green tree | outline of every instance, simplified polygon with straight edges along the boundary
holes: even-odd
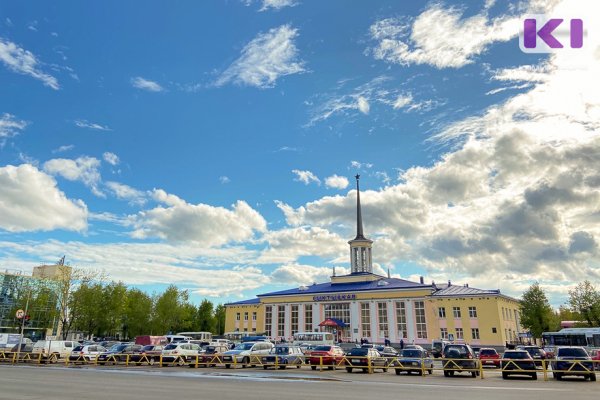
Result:
[[[538,282],[536,282],[522,295],[521,306],[521,325],[530,331],[531,335],[535,338],[540,338],[542,333],[550,330],[551,325],[554,313],[550,305],[544,290],[540,287]]]
[[[573,290],[569,290],[569,298],[568,303],[570,306],[572,311],[579,313],[589,326],[600,326],[600,292],[592,285],[590,281],[587,280],[578,284]]]
[[[215,318],[213,310],[213,303],[205,298],[198,307],[197,313],[198,325],[198,329],[201,331],[211,332],[215,332]]]
[[[105,314],[103,309],[99,306],[102,302],[104,295],[104,284],[97,282],[82,283],[71,295],[69,312],[72,321],[71,326],[75,329],[83,332],[88,335],[100,334],[99,330],[101,326],[105,326]]]
[[[105,335],[113,337],[121,336],[125,337],[126,336],[123,332],[123,322],[125,311],[127,288],[123,282],[112,282],[104,287],[104,295],[100,304],[101,309],[103,310],[104,316],[103,321],[104,323],[102,327]]]
[[[221,304],[220,304],[216,306],[215,311],[215,319],[216,329],[215,331],[217,335],[221,335],[224,333],[225,329],[225,323],[226,311],[225,307]]]
[[[150,333],[150,324],[152,316],[153,306],[153,301],[151,297],[137,288],[132,288],[127,291],[124,310],[123,321],[123,326],[124,334],[129,337],[132,338],[139,335]]]
[[[165,291],[156,298],[153,319],[153,333],[158,334],[164,334],[169,332],[174,333],[181,330],[182,325],[183,326],[193,318],[189,316],[191,310],[186,305],[188,302],[188,292],[184,290],[180,291],[176,286],[170,285]]]

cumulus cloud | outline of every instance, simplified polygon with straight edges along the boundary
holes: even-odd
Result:
[[[505,42],[517,36],[522,19],[524,4],[514,7],[515,12],[490,18],[486,7],[479,13],[469,17],[463,17],[464,10],[439,3],[434,3],[412,21],[405,18],[385,18],[374,23],[370,28],[371,39],[377,43],[371,51],[375,59],[403,65],[418,64],[427,64],[440,68],[458,68],[474,62],[475,57],[485,52],[492,43]],[[556,1],[539,2],[532,1],[525,13],[542,13],[551,10]]]
[[[225,176],[221,176],[220,175],[219,180],[222,184],[227,184],[231,182],[231,179],[229,177]]]
[[[90,188],[95,195],[102,197],[105,196],[99,188],[99,185],[101,181],[101,176],[98,170],[101,161],[93,157],[84,156],[74,160],[70,159],[64,159],[60,158],[56,159],[52,159],[44,163],[43,167],[44,171],[52,175],[58,175],[70,181],[80,181]]]
[[[321,282],[329,280],[333,273],[333,269],[329,267],[317,267],[309,265],[293,264],[287,264],[279,267],[274,270],[271,275],[273,280],[278,283],[305,285],[311,284],[315,282]],[[339,268],[339,272],[336,268],[336,275],[341,275],[345,273],[347,269]]]
[[[57,148],[52,150],[52,152],[53,154],[58,153],[69,151],[75,148],[75,146],[73,145],[62,145]]]
[[[33,53],[20,47],[16,44],[6,39],[0,38],[0,59],[8,69],[19,74],[28,75],[40,81],[45,85],[57,91],[60,87],[58,81],[55,77],[42,71],[41,70],[39,61]]]
[[[87,227],[87,206],[81,201],[68,199],[62,191],[60,191],[55,180],[32,165],[23,164],[16,167],[10,165],[0,168],[0,225],[0,229],[12,232],[37,231],[46,231],[58,229],[77,231],[84,231]]]
[[[194,241],[206,246],[218,246],[233,242],[239,242],[251,240],[256,232],[266,232],[266,222],[260,214],[243,201],[238,201],[229,209],[202,204],[190,204],[176,196],[156,188],[153,193],[153,199],[167,206],[159,206],[153,209],[141,212],[135,217],[133,237],[140,239],[155,237],[176,242]]]
[[[312,182],[317,183],[319,186],[321,183],[320,179],[314,174],[310,171],[306,170],[299,170],[295,169],[291,171],[296,175],[296,176],[295,180],[303,183],[306,185],[310,184]]]
[[[119,164],[120,162],[119,158],[116,154],[109,152],[104,152],[103,155],[103,159],[109,164],[115,166]]]
[[[133,188],[127,185],[112,181],[110,181],[105,184],[118,199],[129,201],[128,202],[133,205],[142,205],[146,203],[146,193]]]
[[[144,77],[137,77],[131,78],[131,83],[133,87],[143,90],[153,92],[160,92],[165,90],[161,85],[154,81],[143,78]]]
[[[239,58],[235,61],[220,75],[215,84],[219,87],[231,82],[241,85],[253,86],[260,88],[267,88],[274,87],[277,80],[283,76],[305,72],[304,62],[299,60],[295,40],[298,35],[298,30],[288,25],[283,25],[278,28],[274,28],[265,33],[261,33],[244,47]]]
[[[27,122],[20,120],[16,119],[14,115],[5,113],[0,116],[0,148],[2,148],[5,143],[6,139],[13,137],[19,134],[27,126]]]
[[[77,127],[95,130],[106,131],[111,131],[111,130],[108,126],[104,126],[100,124],[96,123],[93,123],[86,120],[75,120],[74,123]]]
[[[330,176],[325,179],[325,184],[328,188],[343,189],[347,188],[349,184],[349,180],[345,177],[334,174],[334,175]]]

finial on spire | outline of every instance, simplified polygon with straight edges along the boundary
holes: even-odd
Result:
[[[358,239],[365,239],[363,232],[362,217],[360,199],[360,194],[359,181],[360,175],[358,174],[354,177],[356,178],[357,196],[357,234],[355,240]]]
[[[387,275],[388,279],[391,278],[390,273],[390,269],[388,266]]]

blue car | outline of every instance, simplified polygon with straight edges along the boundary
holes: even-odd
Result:
[[[273,367],[277,366],[281,369],[285,369],[288,366],[294,366],[299,369],[304,362],[304,354],[299,346],[285,345],[277,345],[269,351],[269,354],[261,357],[261,361],[265,370],[269,367]]]
[[[406,371],[408,375],[414,372],[418,375],[422,375],[424,369],[431,375],[433,371],[433,358],[431,358],[426,350],[416,349],[404,349],[394,366],[396,375],[401,375],[399,374]]]
[[[556,352],[556,358],[551,364],[554,379],[560,380],[565,376],[582,376],[592,381],[596,381],[593,362],[587,352],[583,347],[559,347]]]

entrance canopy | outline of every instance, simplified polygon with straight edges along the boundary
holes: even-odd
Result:
[[[348,325],[341,320],[340,319],[332,318],[327,318],[319,324],[319,326],[323,326],[334,327],[344,328],[348,326]]]

